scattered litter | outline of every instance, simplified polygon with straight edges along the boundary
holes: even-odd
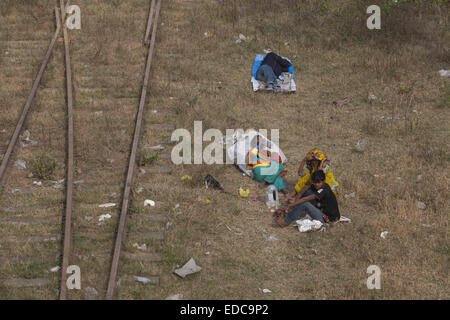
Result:
[[[351,198],[355,198],[356,192],[352,192],[352,193],[344,195],[344,197],[348,199]]]
[[[99,116],[103,114],[103,111],[98,111],[94,112],[95,116]]]
[[[155,205],[155,201],[151,200],[145,200],[144,203],[144,207],[146,206],[150,206],[154,207]]]
[[[271,49],[264,49],[263,52],[267,54],[271,52]]]
[[[62,189],[63,187],[61,183],[57,183],[53,185],[53,189],[54,188],[58,190]]]
[[[1,133],[6,133],[6,129],[2,129],[0,132]]]
[[[384,239],[385,239],[387,235],[389,232],[387,231],[383,231],[382,233],[381,231],[380,237]]]
[[[450,70],[440,70],[439,72],[442,77],[446,77],[449,78],[450,76]]]
[[[373,94],[369,94],[368,98],[369,102],[371,100],[375,100],[378,98]]]
[[[15,161],[14,165],[20,169],[25,170],[27,169],[25,161],[21,160],[16,160],[18,161]]]
[[[165,228],[166,228],[167,231],[169,228],[172,224],[172,223],[168,221],[166,224]]]
[[[183,294],[174,294],[176,295],[172,295],[166,298],[165,300],[181,300],[183,298]]]
[[[432,225],[428,224],[422,224],[423,227],[432,227]]]
[[[351,223],[351,219],[343,216],[341,216],[339,222],[347,222]]]
[[[361,139],[361,141],[360,139],[356,145],[356,151],[361,152],[363,152],[365,149],[366,145],[366,141],[365,139]]]
[[[251,200],[256,201],[258,200],[258,197],[256,196]]]
[[[5,53],[5,55],[9,55],[10,53],[10,51],[6,50]]]
[[[30,137],[30,132],[27,130],[25,130],[21,137],[22,141],[21,142],[22,147],[25,147],[30,145],[33,146],[37,144],[37,141],[31,140]]]
[[[19,192],[22,190],[20,189],[16,188],[18,189],[14,189],[10,192],[14,194]]]
[[[109,196],[111,198],[115,198],[119,195],[115,192],[112,192]]]
[[[265,293],[272,293],[272,291],[268,289],[264,288],[266,289],[262,289],[262,292]]]
[[[100,208],[107,208],[116,206],[116,204],[114,203],[107,203],[99,205]]]
[[[277,236],[275,235],[271,235],[266,239],[269,241],[274,241],[279,240]]]
[[[91,216],[86,216],[84,217],[86,221],[90,221],[94,218]]]
[[[115,159],[109,158],[105,160],[107,161],[107,162],[111,164],[115,162]]]
[[[91,287],[86,287],[85,291],[85,295],[87,300],[95,300],[98,294],[98,292],[95,288]]]
[[[56,272],[60,270],[60,266],[57,266],[50,269],[51,272]]]
[[[204,36],[207,38],[212,37],[212,33],[208,31],[204,33]]]
[[[287,46],[289,45],[289,42],[285,42],[284,45]]]
[[[205,255],[210,255],[210,252],[208,250],[206,253],[205,251]]]
[[[212,244],[212,242],[208,240],[207,240],[205,244],[207,246],[211,246]]]
[[[158,110],[152,110],[152,113],[156,113],[154,114],[158,113]]]
[[[188,275],[196,273],[202,270],[202,268],[196,264],[193,258],[191,258],[183,267],[175,270],[174,273],[183,278],[184,278]]]
[[[300,255],[298,255],[294,257],[298,259],[298,260],[302,260],[304,258]]]
[[[146,284],[151,282],[151,280],[145,277],[135,276],[133,276],[134,280],[141,283]]]
[[[209,197],[206,197],[205,200],[208,205],[211,201]]]
[[[163,150],[166,148],[162,147],[164,146],[159,145],[155,146],[149,147],[149,149],[154,150],[161,151],[159,150]]]
[[[298,228],[300,232],[308,232],[317,230],[321,229],[323,225],[321,221],[317,220],[311,220],[307,218],[304,218],[296,221],[296,225]]]
[[[180,207],[179,203],[177,203],[174,208],[177,209]]]
[[[334,150],[334,149],[336,146],[337,145],[333,143],[330,148],[332,149],[330,150]]]
[[[181,180],[184,181],[188,181],[192,180],[192,176],[186,175],[185,175],[181,177]]]
[[[136,77],[138,77],[138,78],[142,76],[141,73],[136,73]]]
[[[395,116],[382,116],[378,119],[383,120],[402,120],[406,119],[405,117]]]
[[[139,243],[134,243],[133,246],[134,247],[138,249],[139,250],[146,251],[147,249],[147,247],[145,243],[141,245],[137,244]]]
[[[416,180],[416,182],[420,182],[422,179],[422,175],[418,174],[420,175],[417,175]]]
[[[426,204],[420,201],[416,201],[416,205],[419,209],[424,210],[426,208]]]
[[[33,185],[42,186],[42,182],[40,181],[35,181],[34,180]]]
[[[247,198],[249,196],[250,190],[251,189],[248,189],[244,190],[241,186],[239,190],[239,195],[244,198]]]
[[[352,100],[348,97],[345,98],[340,100],[337,100],[333,101],[333,104],[337,106],[341,106],[350,102]]]
[[[205,177],[204,181],[205,181],[206,188],[211,187],[212,187],[219,190],[224,191],[224,189],[216,179],[209,174],[208,173]]]
[[[136,189],[136,193],[138,193],[138,194],[143,192],[144,190],[144,188],[142,187],[140,187]]]
[[[316,249],[312,249],[312,253],[316,255],[318,254],[318,251]]]
[[[78,180],[74,182],[75,185],[79,185],[84,183],[86,181],[82,180]]]
[[[104,214],[100,215],[100,216],[98,220],[99,222],[103,222],[104,220],[109,219],[112,217],[110,214]]]
[[[146,172],[146,170],[142,168],[139,168],[139,176],[141,176],[145,174]]]

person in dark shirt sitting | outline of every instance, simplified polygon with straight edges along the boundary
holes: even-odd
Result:
[[[325,174],[321,169],[313,173],[312,178],[313,183],[307,191],[309,195],[302,197],[302,193],[298,196],[286,207],[285,212],[289,214],[284,218],[280,217],[275,220],[281,227],[286,227],[299,218],[305,210],[313,220],[318,220],[323,223],[339,221],[340,215],[337,200],[329,185],[325,183]]]
[[[265,57],[256,73],[256,80],[263,81],[267,83],[266,90],[273,90],[276,85],[276,81],[282,72],[288,72],[288,68],[292,65],[289,61],[270,51]]]

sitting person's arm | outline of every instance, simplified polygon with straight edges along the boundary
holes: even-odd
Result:
[[[297,198],[294,202],[290,204],[286,207],[285,212],[288,213],[295,207],[303,203],[313,200],[317,198],[315,194],[313,194],[299,199]]]
[[[277,55],[276,58],[277,63],[282,67],[286,69],[290,67],[292,64],[286,59],[282,58],[282,57]]]

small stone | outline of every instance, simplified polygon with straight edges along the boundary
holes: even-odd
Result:
[[[98,292],[95,288],[91,287],[86,287],[85,292],[85,296],[87,300],[96,300],[97,295],[98,297]]]
[[[360,139],[362,140],[359,140],[356,146],[356,151],[361,152],[363,152],[365,150],[366,144],[366,140],[364,139]]]
[[[356,192],[352,192],[352,193],[344,195],[344,197],[348,199],[351,198],[355,198]]]
[[[184,297],[183,296],[182,294],[174,294],[176,295],[172,295],[166,298],[165,300],[180,300]]]
[[[426,208],[426,204],[420,201],[416,201],[416,205],[419,209],[424,210]]]

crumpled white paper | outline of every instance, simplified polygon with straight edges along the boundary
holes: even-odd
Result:
[[[202,268],[196,264],[193,258],[191,258],[183,267],[175,270],[174,273],[183,278],[191,274],[196,273],[202,270]]]
[[[300,232],[308,232],[318,230],[322,228],[323,224],[321,221],[315,220],[311,220],[307,218],[304,218],[296,221],[296,225],[298,228]]]

